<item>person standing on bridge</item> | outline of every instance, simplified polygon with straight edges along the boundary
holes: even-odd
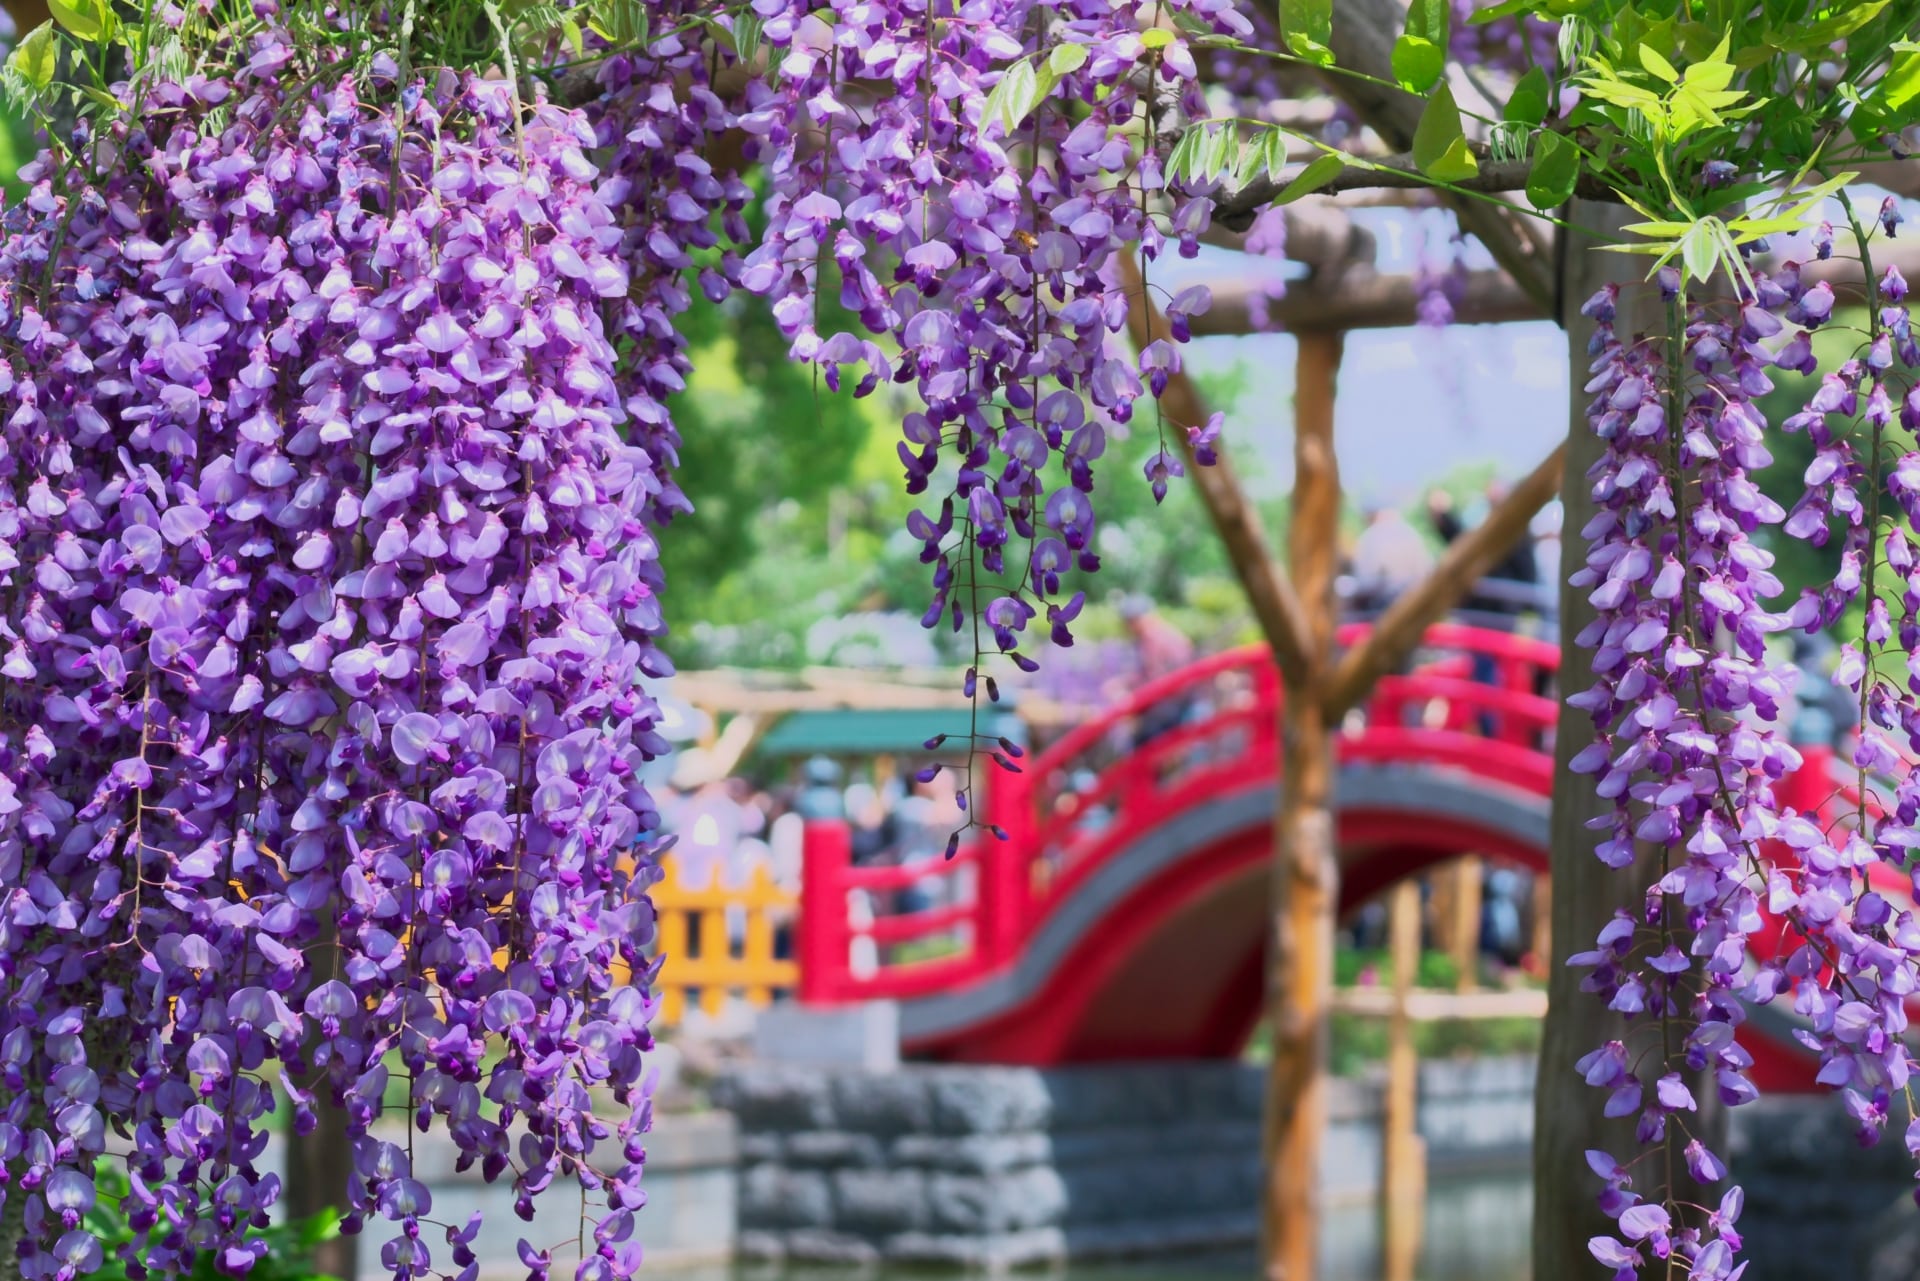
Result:
[[[1402,593],[1420,582],[1431,570],[1435,559],[1426,541],[1395,507],[1376,506],[1367,508],[1366,526],[1355,543],[1351,560],[1355,605],[1367,612],[1383,609]]]
[[[1154,609],[1152,603],[1144,596],[1132,595],[1121,599],[1119,612],[1134,643],[1141,685],[1175,673],[1194,661],[1194,645],[1186,635]],[[1175,728],[1185,719],[1190,707],[1191,698],[1182,695],[1159,700],[1142,711],[1135,728],[1135,747],[1140,747]]]

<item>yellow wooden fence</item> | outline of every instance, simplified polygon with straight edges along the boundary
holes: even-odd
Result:
[[[661,1002],[655,1026],[678,1026],[693,999],[707,1015],[718,1015],[730,999],[743,999],[757,1008],[770,1004],[776,993],[791,995],[798,983],[798,962],[775,957],[775,931],[782,923],[791,929],[797,918],[798,896],[775,883],[764,867],[755,867],[746,886],[728,887],[716,879],[703,889],[682,886],[669,859],[666,877],[649,890],[657,915],[657,948],[666,958],[656,985]]]

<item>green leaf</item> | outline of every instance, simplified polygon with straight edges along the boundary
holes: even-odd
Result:
[[[128,111],[128,105],[107,91],[94,85],[81,85],[76,87],[79,92],[112,114],[117,115]]]
[[[1261,139],[1258,146],[1262,159],[1262,166],[1265,172],[1278,175],[1285,167],[1287,162],[1287,150],[1288,136],[1279,129],[1269,129]]]
[[[105,0],[48,0],[48,9],[52,17],[75,36],[85,41],[99,41],[105,38],[112,21],[112,15]]]
[[[1796,31],[1789,31],[1785,38],[1774,41],[1778,47],[1793,52],[1812,53],[1822,50],[1861,29],[1878,17],[1888,6],[1890,0],[1843,0],[1838,4],[1829,6],[1833,11],[1830,16]]]
[[[1238,153],[1238,142],[1236,134],[1230,126],[1223,126],[1210,130],[1203,149],[1199,153],[1199,178],[1203,181],[1216,181],[1226,176]]]
[[[1345,159],[1338,154],[1327,153],[1315,160],[1282,189],[1274,202],[1281,205],[1289,204],[1328,185],[1344,171],[1347,166]]]
[[[1685,222],[1659,220],[1624,225],[1623,230],[1651,238],[1676,239],[1685,234],[1694,224]]]
[[[1891,45],[1892,60],[1886,73],[1877,86],[1876,97],[1885,108],[1893,112],[1902,112],[1920,96],[1920,42],[1904,41]]]
[[[1140,39],[1144,49],[1153,50],[1164,48],[1172,44],[1176,37],[1174,32],[1162,27],[1153,27],[1141,33]]]
[[[1536,66],[1532,68],[1516,83],[1502,116],[1506,122],[1536,128],[1543,124],[1549,110],[1551,87],[1544,70]]]
[[[1680,240],[1681,259],[1689,276],[1696,281],[1705,282],[1711,277],[1719,257],[1719,245],[1711,220],[1704,220],[1693,225]]]
[[[1664,129],[1667,115],[1663,97],[1650,90],[1621,79],[1616,71],[1604,61],[1596,58],[1590,71],[1579,77],[1579,87],[1589,96],[1622,108],[1640,112],[1659,129]]]
[[[1533,0],[1504,0],[1504,2],[1490,7],[1476,10],[1468,19],[1470,25],[1483,25],[1509,17],[1532,12],[1536,6]]]
[[[1478,160],[1463,137],[1453,141],[1444,153],[1425,170],[1426,175],[1443,183],[1456,183],[1472,178],[1479,173]]]
[[[1447,46],[1450,32],[1450,6],[1447,0],[1411,0],[1404,33],[1443,48]]]
[[[1049,68],[1058,76],[1068,75],[1085,65],[1089,58],[1089,51],[1085,45],[1075,44],[1064,44],[1055,48],[1048,57]]]
[[[1593,0],[1504,0],[1499,4],[1476,10],[1468,19],[1470,25],[1482,25],[1517,15],[1530,14],[1554,21],[1579,13],[1590,6]]]
[[[1403,35],[1397,39],[1391,55],[1391,65],[1396,79],[1404,87],[1413,93],[1424,93],[1439,80],[1445,65],[1445,53],[1443,48],[1422,37],[1410,35]]]
[[[58,40],[52,22],[43,22],[25,37],[10,55],[8,62],[34,90],[45,91],[52,82],[57,68]]]
[[[1013,133],[1032,111],[1039,98],[1038,78],[1032,64],[1023,58],[1009,67],[989,94],[984,107],[987,121],[1000,120],[1007,135]]]
[[[1638,56],[1643,67],[1658,78],[1669,84],[1676,84],[1680,78],[1680,73],[1667,59],[1651,46],[1643,43],[1638,47]]]
[[[1332,27],[1333,0],[1279,0],[1279,15],[1288,48],[1297,56],[1319,65],[1330,65],[1333,60],[1329,45]]]
[[[1174,183],[1193,180],[1193,165],[1200,128],[1184,129],[1165,162],[1164,174],[1167,181]]]
[[[1430,97],[1418,124],[1412,146],[1412,154],[1416,167],[1423,173],[1440,181],[1453,182],[1477,173],[1477,163],[1466,146],[1459,109],[1449,86],[1442,84]]]
[[[1559,207],[1571,199],[1577,184],[1580,171],[1580,156],[1576,147],[1559,133],[1547,132],[1540,135],[1536,156],[1527,182],[1526,195],[1533,208],[1543,211]]]
[[[584,58],[585,53],[584,40],[584,33],[578,22],[573,17],[562,15],[560,27],[567,44],[576,59]]]

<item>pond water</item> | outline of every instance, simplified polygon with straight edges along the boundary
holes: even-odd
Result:
[[[1428,1213],[1418,1281],[1529,1281],[1531,1186],[1525,1173],[1510,1172],[1495,1175],[1437,1176],[1429,1192]],[[1128,1262],[1074,1264],[1067,1268],[1013,1274],[1055,1281],[1250,1281],[1258,1275],[1255,1257],[1251,1250]],[[1376,1212],[1373,1205],[1348,1199],[1327,1208],[1322,1281],[1380,1281]],[[928,1281],[940,1273],[916,1272],[901,1275],[822,1268],[779,1268],[750,1266],[693,1276],[674,1273],[674,1281],[910,1281]]]

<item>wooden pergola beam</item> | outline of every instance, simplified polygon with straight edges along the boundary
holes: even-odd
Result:
[[[1169,432],[1187,459],[1188,473],[1214,525],[1285,681],[1302,682],[1310,668],[1310,632],[1306,612],[1284,570],[1273,558],[1257,513],[1231,467],[1226,450],[1216,447],[1218,458],[1214,465],[1195,466],[1187,441],[1186,426],[1205,424],[1210,414],[1193,378],[1183,369],[1173,373],[1158,406],[1172,426]],[[1170,326],[1149,292],[1136,257],[1130,249],[1120,255],[1120,269],[1130,302],[1128,321],[1129,333],[1138,348],[1171,336]]]
[[[1379,678],[1396,669],[1417,648],[1427,629],[1456,607],[1526,533],[1531,519],[1561,491],[1566,448],[1563,442],[1542,462],[1476,527],[1456,538],[1426,578],[1393,601],[1361,643],[1348,650],[1340,659],[1321,695],[1326,718],[1335,723],[1368,695]]]
[[[1296,333],[1408,327],[1417,323],[1421,292],[1412,276],[1376,274],[1365,268],[1356,268],[1330,281],[1291,282],[1283,295],[1267,298],[1260,283],[1242,275],[1211,282],[1212,307],[1189,320],[1194,336],[1238,336],[1279,331]],[[1501,270],[1470,270],[1451,293],[1454,324],[1494,324],[1550,318]],[[1860,287],[1863,279],[1857,261],[1838,255],[1828,260],[1802,263],[1801,278],[1811,283],[1825,282],[1841,290]],[[1904,237],[1874,246],[1876,269],[1896,267],[1911,280],[1920,281],[1920,237]],[[1776,267],[1787,261],[1777,256],[1763,261],[1763,266]],[[1255,325],[1256,312],[1264,311],[1264,323]]]
[[[1212,306],[1189,321],[1194,336],[1236,336],[1275,331],[1306,333],[1406,327],[1417,323],[1421,293],[1411,276],[1380,275],[1367,270],[1351,272],[1327,284],[1292,282],[1281,297],[1265,297],[1260,283],[1240,277],[1212,284]],[[1471,271],[1453,297],[1453,324],[1495,324],[1544,318],[1538,307],[1500,270]],[[1264,324],[1255,325],[1256,312],[1264,310]]]
[[[1399,88],[1392,64],[1392,46],[1405,25],[1406,7],[1403,0],[1342,0],[1332,26],[1331,47],[1337,66],[1357,75],[1328,72],[1323,78],[1328,90],[1348,103],[1389,147],[1410,150],[1426,100]],[[1525,295],[1533,299],[1540,314],[1552,313],[1555,301],[1554,268],[1550,247],[1522,215],[1501,206],[1468,197],[1445,196],[1464,228],[1476,235]]]
[[[1304,265],[1313,279],[1333,279],[1355,271],[1371,271],[1378,246],[1372,232],[1353,220],[1347,210],[1328,200],[1305,200],[1282,210],[1285,230],[1283,258]],[[1247,232],[1230,230],[1215,222],[1201,236],[1202,243],[1230,250],[1244,250]]]

